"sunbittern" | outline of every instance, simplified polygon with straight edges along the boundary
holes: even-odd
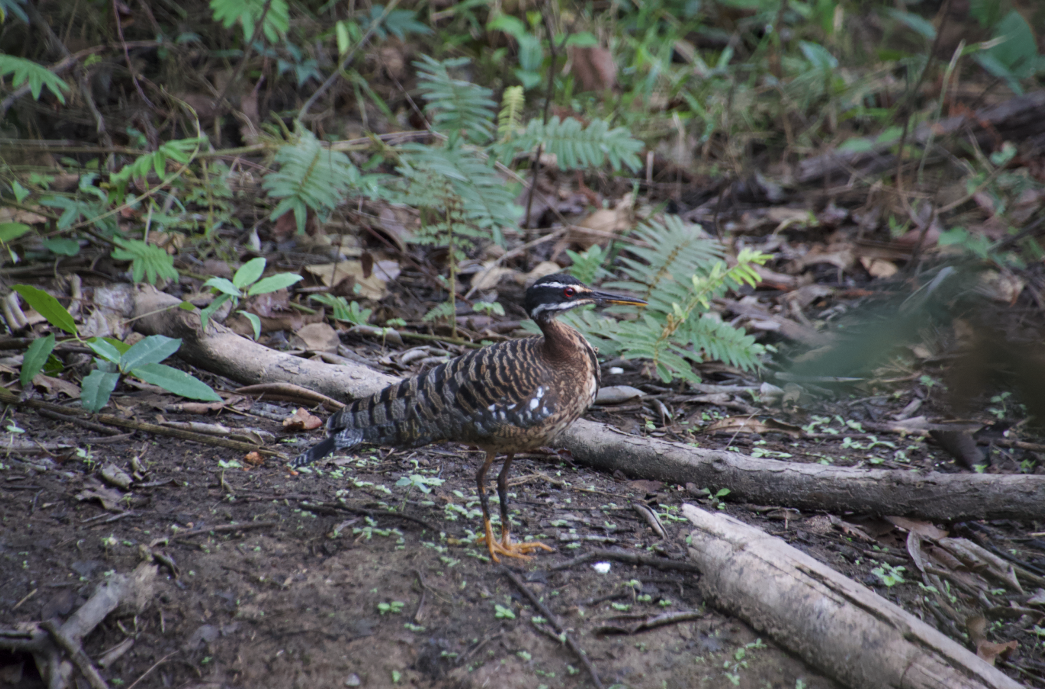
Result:
[[[498,556],[523,557],[538,548],[552,550],[542,543],[512,543],[507,505],[507,476],[514,454],[550,444],[593,403],[600,384],[600,370],[594,349],[577,330],[554,319],[562,312],[587,304],[646,305],[643,300],[594,290],[567,274],[554,274],[541,278],[526,290],[524,307],[544,335],[493,344],[457,357],[422,374],[394,384],[369,397],[357,399],[330,417],[327,424],[329,436],[292,461],[294,467],[311,464],[333,451],[347,449],[363,443],[408,448],[448,440],[469,444],[485,450],[487,456],[476,477],[483,516],[485,539],[492,561],[499,562]],[[497,453],[507,454],[497,480],[502,531],[499,544],[493,536],[485,487],[486,475]]]

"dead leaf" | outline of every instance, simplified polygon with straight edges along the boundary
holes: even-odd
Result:
[[[919,534],[920,536],[936,540],[947,537],[947,532],[926,521],[919,520],[895,516],[886,516],[885,519],[895,526],[902,529]]]
[[[291,340],[292,345],[300,346],[310,351],[336,353],[340,342],[337,332],[327,323],[323,322],[306,325],[297,330]]]
[[[985,617],[981,615],[970,616],[966,620],[966,627],[969,634],[970,641],[975,644],[978,644],[986,639],[987,621]]]
[[[103,480],[112,485],[123,490],[127,490],[133,482],[132,477],[120,468],[110,462],[108,462],[100,468],[100,474]]]
[[[251,466],[261,466],[264,462],[264,457],[256,451],[253,451],[246,454],[244,458],[245,463]]]
[[[58,378],[47,376],[41,373],[34,376],[32,381],[33,385],[44,389],[51,394],[63,394],[74,399],[79,399],[81,394],[81,390],[79,386],[74,383]]]
[[[303,408],[298,408],[292,415],[284,419],[282,423],[285,430],[292,432],[296,432],[313,430],[323,425],[323,421],[319,418],[313,415]]]
[[[795,438],[800,438],[803,434],[801,428],[790,424],[772,419],[764,421],[745,416],[743,417],[730,417],[713,422],[706,427],[706,432],[723,433],[744,433],[763,434],[773,432],[783,433]]]
[[[991,642],[984,640],[976,644],[977,651],[977,655],[992,665],[994,665],[996,658],[1000,656],[1007,656],[1018,649],[1018,642],[1014,640],[1001,644]]]
[[[582,91],[604,92],[609,89],[613,89],[616,84],[617,67],[612,54],[607,48],[596,46],[571,46],[568,50],[570,62],[569,67],[569,73],[574,75],[581,87]]]
[[[629,487],[638,492],[645,494],[649,494],[656,493],[663,489],[664,485],[663,482],[651,480],[635,480],[628,483]]]
[[[394,280],[399,276],[401,269],[398,262],[389,260],[381,260],[374,263],[373,270],[369,277],[365,277],[362,261],[358,260],[347,260],[332,264],[322,264],[306,266],[305,270],[314,276],[328,287],[332,287],[347,278],[352,277],[359,288],[359,296],[373,300],[379,300],[384,297],[387,292],[387,283]]]
[[[860,263],[870,276],[880,278],[889,278],[896,274],[899,270],[895,263],[883,259],[864,257],[860,257]]]
[[[507,276],[516,276],[520,275],[519,271],[496,264],[496,261],[490,261],[484,264],[484,269],[474,275],[471,281],[471,290],[476,291],[485,291],[495,289],[502,279]]]
[[[94,478],[90,478],[85,483],[85,488],[75,496],[78,501],[84,501],[97,500],[102,504],[103,508],[109,511],[123,511],[119,504],[124,497],[124,494],[117,490],[103,485]]]
[[[529,273],[516,275],[516,280],[521,284],[528,286],[542,277],[560,272],[562,269],[557,263],[550,261],[543,261],[533,268]]]

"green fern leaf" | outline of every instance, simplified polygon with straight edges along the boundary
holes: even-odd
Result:
[[[12,75],[12,88],[16,89],[24,83],[28,82],[34,100],[39,100],[42,89],[46,88],[51,93],[64,105],[66,101],[63,92],[69,90],[68,85],[60,78],[46,68],[30,60],[0,53],[0,78]]]
[[[607,121],[600,119],[592,120],[586,127],[576,118],[559,119],[556,115],[546,124],[538,119],[531,120],[524,133],[515,138],[511,145],[515,151],[535,149],[538,144],[543,144],[545,152],[556,155],[559,169],[599,168],[608,161],[615,171],[625,167],[633,171],[641,169],[642,161],[638,154],[645,145],[631,136],[627,129],[620,127],[611,129]]]
[[[488,140],[493,134],[493,123],[496,103],[492,98],[492,91],[472,83],[451,77],[449,70],[461,67],[471,62],[465,57],[440,62],[423,54],[414,64],[418,69],[419,87],[426,102],[425,111],[435,129],[453,135],[459,134],[469,141],[477,142]]]
[[[131,261],[132,278],[136,282],[141,282],[144,276],[148,283],[155,285],[159,278],[175,281],[180,277],[173,265],[173,258],[163,249],[154,245],[148,244],[140,240],[129,240],[114,238],[114,243],[119,247],[112,251],[111,255],[115,260],[126,261]]]
[[[297,223],[298,231],[303,233],[309,208],[324,216],[341,203],[351,190],[360,190],[372,196],[380,195],[377,189],[378,175],[363,176],[345,154],[324,148],[311,132],[301,130],[298,135],[298,141],[281,146],[274,159],[280,166],[279,170],[266,176],[263,185],[271,198],[281,199],[269,217],[274,220],[288,212],[294,212]]]
[[[268,42],[274,44],[279,43],[289,28],[289,7],[286,0],[271,0],[268,11],[264,12],[266,0],[211,0],[210,5],[213,12],[214,20],[219,22],[227,29],[239,22],[242,28],[242,35],[245,43],[253,37],[255,23],[264,15],[264,22],[262,30]]]

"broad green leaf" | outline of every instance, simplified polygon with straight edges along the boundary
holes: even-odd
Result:
[[[237,287],[242,289],[257,282],[264,272],[266,264],[266,258],[259,257],[249,261],[241,266],[236,272],[233,278],[232,283]]]
[[[131,347],[120,359],[121,368],[125,371],[133,370],[145,364],[161,362],[176,352],[182,343],[181,339],[174,339],[160,335],[152,335],[143,339]]]
[[[496,30],[503,31],[517,39],[528,34],[525,24],[519,19],[511,15],[502,14],[488,22],[486,28],[491,31]]]
[[[6,243],[18,238],[25,234],[31,230],[30,226],[23,223],[13,222],[8,222],[4,223],[0,223],[0,242]]]
[[[24,356],[20,374],[20,379],[23,389],[28,387],[34,376],[42,370],[55,346],[55,335],[52,333],[43,338],[34,340],[29,346]]]
[[[107,403],[119,380],[119,373],[104,372],[95,368],[88,376],[83,379],[81,389],[81,403],[86,410],[93,413],[102,409]]]
[[[195,311],[197,307],[189,301],[182,301],[178,306],[179,309],[191,312]]]
[[[853,152],[853,153],[870,151],[874,149],[874,145],[869,139],[857,137],[855,137],[845,141],[837,147],[836,151],[843,152]]]
[[[926,39],[931,41],[935,39],[936,34],[936,30],[931,22],[914,13],[903,11],[896,9],[890,9],[889,14],[895,19],[922,36]]]
[[[252,296],[277,291],[288,287],[302,280],[302,276],[297,274],[287,273],[281,273],[263,279],[252,285],[247,293]]]
[[[587,47],[595,47],[599,45],[598,39],[590,32],[586,31],[572,34],[566,40],[566,46]],[[558,36],[556,40],[558,42]]]
[[[149,363],[134,369],[130,373],[145,382],[159,386],[168,391],[183,397],[205,401],[222,401],[222,398],[204,383],[184,372],[166,365],[155,363]]]
[[[76,256],[80,250],[80,246],[78,240],[67,238],[52,238],[43,240],[44,247],[53,253],[66,256]]]
[[[119,349],[105,339],[99,338],[92,338],[86,342],[88,347],[102,358],[114,364],[119,365],[122,355]]]
[[[26,302],[52,325],[73,335],[77,335],[77,329],[73,318],[65,308],[60,304],[56,298],[45,292],[29,285],[14,285],[13,288]]]
[[[246,317],[251,324],[254,332],[254,339],[256,340],[260,337],[261,327],[261,322],[259,316],[244,310],[240,310],[237,312]]]
[[[212,301],[209,305],[202,309],[200,313],[201,321],[201,326],[205,331],[207,327],[208,321],[219,308],[232,297],[226,294],[221,294]]]
[[[1014,10],[1006,15],[994,28],[993,33],[995,37],[1005,37],[1004,41],[989,50],[989,54],[1008,69],[1012,74],[1021,79],[1033,76],[1036,58],[1038,54],[1034,33],[1030,26],[1020,13]]]
[[[226,295],[233,297],[238,297],[241,293],[240,289],[230,281],[224,278],[216,277],[211,277],[202,285],[205,287],[211,287],[221,292]]]

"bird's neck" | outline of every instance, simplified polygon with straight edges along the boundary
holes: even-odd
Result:
[[[536,320],[544,336],[543,349],[548,361],[565,361],[573,359],[579,356],[585,356],[590,346],[582,334],[572,327],[552,318]]]

